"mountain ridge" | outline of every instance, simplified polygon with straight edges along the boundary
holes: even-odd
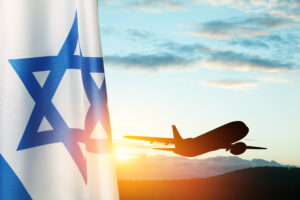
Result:
[[[119,188],[121,200],[124,199],[154,199],[158,200],[163,199],[196,199],[213,200],[217,199],[228,200],[241,199],[245,200],[252,199],[300,199],[300,168],[272,167],[257,167],[239,170],[221,175],[205,178],[181,180],[119,180]]]
[[[148,156],[142,155],[136,158],[131,158],[130,160],[120,161],[117,162],[117,171],[119,179],[128,180],[162,180],[167,179],[172,180],[183,179],[204,178],[218,175],[242,169],[253,167],[273,166],[274,167],[296,167],[289,165],[283,165],[275,161],[269,161],[261,159],[255,159],[249,160],[243,159],[239,157],[234,156],[220,157],[213,157],[201,159],[192,159],[181,157],[171,157],[160,155],[152,156]]]

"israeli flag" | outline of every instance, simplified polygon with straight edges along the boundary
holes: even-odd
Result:
[[[116,176],[112,158],[112,143],[102,56],[99,29],[97,0],[0,0],[0,200],[25,200],[29,199],[42,200],[53,200],[118,199]]]

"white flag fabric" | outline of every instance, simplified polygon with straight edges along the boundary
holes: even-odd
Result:
[[[99,30],[97,0],[0,0],[0,200],[17,199],[53,200],[118,199],[117,181],[112,156],[112,141],[107,101],[106,88]]]

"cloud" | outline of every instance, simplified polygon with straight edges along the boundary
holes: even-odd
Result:
[[[283,61],[279,59],[268,58],[255,55],[248,54],[231,51],[223,51],[215,49],[210,48],[198,43],[190,44],[184,44],[171,42],[167,42],[159,45],[160,48],[164,48],[171,53],[175,55],[179,55],[184,58],[188,60],[190,65],[194,67],[204,67],[213,69],[226,70],[241,71],[250,72],[268,72],[266,73],[279,72],[281,73],[286,72],[300,72],[300,66],[291,62]],[[265,43],[258,40],[249,40],[243,39],[230,42],[231,43],[237,43],[244,46],[248,47],[252,46],[255,47],[260,46],[265,48],[269,48]],[[273,35],[266,38],[266,39],[277,41],[282,39],[279,36]],[[254,86],[254,83],[250,85]]]
[[[248,18],[244,20],[240,21],[240,23],[248,25],[256,26],[269,29],[280,28],[284,28],[289,27],[295,25],[293,22],[293,21],[282,18],[278,18],[270,16],[267,16],[263,17],[256,17]]]
[[[155,71],[165,69],[186,69],[191,68],[191,64],[195,61],[190,59],[189,59],[184,56],[180,56],[175,54],[169,53],[146,54],[137,54],[133,53],[126,56],[105,56],[104,59],[106,63],[110,66],[116,67],[120,67],[124,69],[133,69],[138,70]]]
[[[214,6],[226,6],[248,12],[254,10],[271,9],[269,8],[276,7],[277,3],[276,0],[275,1],[263,0],[203,0],[201,1],[195,0],[192,1],[196,4],[206,4]]]
[[[231,51],[218,51],[218,52],[211,54],[207,60],[201,61],[198,63],[201,65],[208,68],[218,69],[223,70],[246,71],[270,72],[284,72],[299,71],[299,69],[295,68],[292,63],[283,62],[278,60],[262,58],[258,56],[254,56],[248,55],[242,53],[238,53]]]
[[[153,36],[150,32],[146,31],[139,30],[130,28],[128,28],[127,30],[126,28],[126,33],[133,38],[138,39],[149,39],[153,37]]]
[[[157,52],[150,54],[132,53],[128,55],[124,56],[114,55],[108,55],[103,58],[107,66],[116,67],[121,68],[127,70],[135,70],[146,71],[150,72],[162,70],[189,70],[195,67],[196,62],[201,59],[203,52],[210,50],[204,46],[200,44],[183,44],[172,42],[164,42],[156,44]]]
[[[128,8],[139,9],[149,11],[157,12],[163,10],[161,9],[176,10],[181,10],[185,9],[185,6],[183,2],[178,0],[134,0],[136,1],[132,1],[127,4]]]
[[[219,88],[231,90],[246,90],[253,89],[261,85],[273,83],[287,84],[292,85],[296,85],[297,83],[296,81],[290,78],[283,77],[279,76],[268,76],[264,75],[266,76],[260,76],[252,79],[252,80],[233,79],[213,80],[201,81],[186,79],[182,79],[183,81],[198,85],[205,85],[207,86]]]
[[[212,49],[200,44],[183,44],[171,42],[165,42],[167,43],[162,43],[157,46],[159,50],[155,53],[149,54],[144,54],[132,53],[126,56],[112,55],[103,56],[108,67],[118,67],[127,70],[156,71],[169,69],[180,70],[190,70],[191,68],[204,67],[212,69],[250,72],[265,72],[270,73],[275,72],[279,73],[290,72],[300,72],[299,66],[297,66],[290,62],[284,62],[280,60],[265,58],[259,56],[240,53],[232,51],[223,51]],[[231,87],[238,86],[237,82],[236,84],[227,82],[227,89],[231,83]],[[208,82],[205,84],[217,86],[218,82]],[[247,86],[255,86],[254,82],[251,85],[248,81]],[[245,88],[246,84],[244,84]]]
[[[297,0],[291,0],[288,4],[281,6],[277,6],[276,8],[269,11],[269,14],[273,16],[280,17],[284,18],[291,19],[298,22],[300,21],[300,2]]]
[[[229,42],[229,44],[234,45],[238,45],[249,48],[249,47],[252,48],[262,48],[269,49],[269,47],[265,42],[258,40],[251,40],[247,39],[244,39],[240,40],[233,40]]]
[[[198,43],[189,44],[185,44],[173,42],[168,41],[170,42],[165,42],[158,45],[161,48],[168,49],[166,50],[180,54],[190,55],[193,57],[199,57],[199,55],[205,52],[210,52],[210,48]]]
[[[202,84],[213,87],[221,88],[226,89],[243,90],[251,89],[258,86],[260,84],[258,81],[248,80],[209,80],[211,81],[206,81],[202,82]]]
[[[240,37],[245,38],[249,38],[253,37],[260,36],[268,35],[268,32],[264,30],[260,30],[256,28],[246,27],[242,25],[240,26],[236,24],[224,21],[212,21],[198,26],[195,31],[192,32],[193,35],[201,37],[205,37],[213,39],[227,40]]]
[[[102,33],[109,35],[111,34],[115,34],[119,36],[120,36],[120,34],[125,36],[133,40],[133,41],[142,40],[153,39],[154,37],[152,33],[148,31],[134,29],[134,28],[119,29],[111,26],[102,26],[101,29]]]
[[[185,1],[181,0],[122,0],[124,1],[116,0],[104,0],[103,5],[106,6],[113,5],[120,8],[128,10],[139,10],[151,12],[158,12],[172,10],[182,10],[186,9],[186,5]]]
[[[233,20],[218,20],[212,21],[197,25],[195,29],[192,33],[193,35],[203,37],[207,37],[213,39],[227,40],[231,39],[240,38],[250,38],[260,36],[265,36],[271,34],[268,32],[272,29],[276,29],[289,27],[295,24],[291,21],[286,19],[280,18],[276,18],[268,16],[262,17],[256,17],[248,18],[241,20],[231,19]]]
[[[173,11],[176,10],[185,10],[190,7],[206,5],[220,7],[224,6],[240,10],[244,12],[264,13],[275,17],[291,19],[295,21],[300,21],[300,4],[299,0],[121,0],[98,0],[100,5],[105,6],[113,6],[113,8],[129,9],[136,10],[141,10],[149,12]]]
[[[137,179],[141,180],[178,179],[187,179],[202,178],[219,175],[225,173],[241,169],[252,167],[270,166],[283,167],[289,167],[291,166],[282,165],[274,161],[268,161],[261,159],[244,160],[238,157],[217,157],[202,159],[190,159],[182,157],[169,157],[160,155],[152,156],[141,155],[138,157],[133,158],[127,162],[119,161],[116,162],[117,166],[117,174],[119,179]]]
[[[283,40],[281,36],[279,35],[271,35],[267,37],[266,40],[274,42],[282,42]]]
[[[287,84],[294,85],[297,83],[293,80],[288,78],[276,76],[261,76],[263,77],[258,77],[257,80],[262,82],[265,83],[282,83]]]
[[[291,19],[295,21],[300,21],[300,1],[298,0],[271,0],[273,1],[267,0],[201,0],[203,1],[196,0],[191,1],[195,4],[202,5],[222,6],[226,6],[243,11],[244,12],[265,13],[270,15],[276,17]]]

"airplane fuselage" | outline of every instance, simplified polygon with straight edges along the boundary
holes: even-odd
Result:
[[[191,138],[179,140],[175,142],[175,146],[174,153],[184,156],[190,157],[194,157],[208,152],[213,151],[220,149],[229,149],[233,143],[237,142],[243,138],[248,134],[249,130],[247,126],[243,122],[239,121],[235,121],[224,125],[208,132],[199,136],[195,138]]]

